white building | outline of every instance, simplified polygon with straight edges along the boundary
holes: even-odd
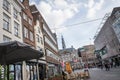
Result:
[[[35,5],[31,5],[30,7],[33,17],[34,25],[35,39],[35,46],[36,50],[41,51],[43,51],[44,52],[44,56],[41,58],[42,59],[38,61],[38,62],[46,64],[45,57],[45,53],[44,50],[45,52],[44,48],[44,41],[43,36],[42,25],[42,21],[40,12],[38,10]]]
[[[59,72],[60,70],[60,61],[59,63],[60,58],[58,54],[58,47],[56,35],[53,33],[52,32],[46,22],[43,20],[43,30],[44,42],[44,46],[46,58],[47,63],[48,67],[48,74],[49,78],[51,76],[57,75],[55,74],[61,73]]]
[[[0,0],[1,1],[0,4],[0,42],[4,42],[16,40],[17,41],[23,42],[22,31],[21,16],[20,17],[21,10],[23,7],[21,3],[20,4],[19,0]]]
[[[21,42],[23,42],[22,25],[21,16],[21,12],[24,7],[19,0],[0,0],[0,43],[4,42],[15,41],[15,40]],[[13,69],[14,65],[9,65],[9,67],[10,69],[8,70],[12,72],[9,72],[10,76],[11,75],[13,74],[15,69],[14,68]],[[18,65],[19,66],[15,66],[17,69],[18,67],[17,71],[21,71],[21,69],[22,67]],[[1,74],[0,76],[0,80],[2,79],[3,80],[4,77],[1,77]],[[16,79],[18,78],[17,76],[17,72],[16,75]],[[3,71],[4,73],[4,69],[2,66]],[[11,71],[12,69],[13,71]],[[21,76],[21,73],[20,74]]]

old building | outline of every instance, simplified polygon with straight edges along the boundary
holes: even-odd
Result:
[[[95,49],[94,45],[86,45],[80,48],[79,49],[81,53],[82,62],[82,66],[85,67],[86,66],[90,67],[94,67],[96,63],[96,57],[94,53]]]
[[[30,9],[29,0],[22,0],[21,4],[22,3],[24,7],[24,10],[23,8],[21,13],[22,19],[22,25],[23,33],[22,31],[23,35],[23,42],[29,45],[34,49],[36,48],[35,43],[35,37],[34,24],[33,17],[32,13]],[[27,61],[25,62],[24,60],[23,65],[25,68],[23,70],[24,74],[23,72],[23,80],[36,79],[38,80],[39,79],[38,72],[38,66],[36,58],[35,60]],[[35,74],[35,78],[34,76]]]
[[[114,59],[120,54],[119,48],[120,50],[119,35],[118,37],[119,33],[118,35],[119,30],[117,26],[116,27],[116,22],[114,22],[118,19],[115,19],[115,12],[117,15],[117,10],[118,12],[120,8],[114,8],[111,15],[109,16],[104,24],[101,29],[94,41],[95,47],[96,50],[100,52],[99,53],[101,56],[103,60],[109,60],[110,62],[115,60],[115,61],[118,59]]]
[[[22,19],[23,33],[23,42],[28,44],[32,46],[34,49],[35,47],[35,37],[34,34],[35,36],[34,31],[34,25],[32,13],[31,13],[30,9],[29,5],[30,7],[29,3],[29,0],[23,0],[22,4],[23,4],[25,8],[22,10]]]
[[[65,42],[63,36],[61,37],[62,43],[62,48],[64,49],[59,50],[59,54],[61,58],[61,62],[60,60],[63,70],[65,69],[65,63],[68,62],[71,64],[72,68],[72,69],[76,69],[81,68],[81,59],[78,55],[77,50],[75,48],[74,49],[72,45],[71,48],[66,48]]]
[[[45,53],[44,45],[43,34],[42,27],[42,23],[43,19],[42,16],[35,5],[31,5],[30,8],[31,12],[33,16],[34,27],[35,37],[35,46],[36,50],[40,51],[44,53],[43,57],[42,57],[39,59],[38,60],[39,65],[38,63],[39,73],[42,71],[45,71],[43,73],[46,73],[46,65],[47,65]],[[47,74],[43,74],[45,75]],[[40,70],[41,70],[41,71],[40,72]]]
[[[22,20],[21,14],[22,10],[24,7],[19,0],[0,0],[0,43],[6,42],[15,41],[23,42],[22,29],[22,22],[21,18]],[[19,79],[22,79],[22,77],[20,76],[22,73],[21,70],[22,72],[22,66],[20,64],[16,63],[16,64],[5,66],[7,67],[3,66],[3,68],[0,64],[0,66],[3,71],[1,72],[1,71],[0,69],[0,73],[3,73],[7,72],[9,72],[5,74],[10,75],[12,76],[7,76],[0,74],[0,80],[5,80],[5,78],[8,79],[12,79],[18,77],[18,74],[17,71],[18,71],[20,75]],[[6,67],[7,69],[5,72]]]
[[[75,48],[71,47],[72,48],[68,48],[59,50],[59,54],[61,58],[61,64],[63,69],[65,69],[65,63],[68,62],[70,63],[73,70],[76,69],[81,68],[81,59],[82,58],[78,57],[77,50]]]
[[[58,53],[58,48],[57,37],[55,33],[52,33],[52,32],[49,27],[45,20],[41,17],[42,19],[42,27],[43,37],[44,43],[43,41],[44,45],[44,49],[47,63],[47,75],[48,77],[56,75],[60,73],[59,70],[60,72],[60,64],[59,59],[60,61]]]
[[[6,42],[16,40],[22,42],[23,42],[22,30],[21,17],[20,12],[21,14],[21,8],[22,10],[23,6],[18,0],[14,1],[16,0],[1,0],[0,7],[0,27],[1,25],[0,30],[0,42]]]

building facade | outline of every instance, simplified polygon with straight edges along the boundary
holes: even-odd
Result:
[[[0,7],[0,18],[1,16],[0,21],[1,23],[0,24],[1,28],[0,26],[0,42],[6,42],[16,40],[22,42],[23,42],[22,30],[22,26],[21,22],[22,24],[21,18],[21,14],[20,16],[21,10],[23,7],[21,3],[17,0],[16,1],[14,0],[11,1],[7,0],[1,0]]]
[[[34,29],[34,25],[33,18],[32,14],[30,10],[29,0],[23,0],[22,3],[24,6],[25,7],[22,11],[22,19],[23,33],[23,42],[27,44],[28,44],[34,48],[35,48],[35,38],[34,34],[35,36]]]
[[[42,20],[43,22],[42,16],[35,5],[31,5],[30,7],[32,15],[33,15],[34,28],[35,36],[35,46],[36,50],[40,51],[44,53],[43,55],[44,56],[39,59],[38,58],[38,63],[39,75],[40,73],[40,72],[44,73],[45,76],[46,74],[46,65],[47,65],[45,53],[44,44],[43,34],[42,27]],[[45,72],[42,72],[43,71]]]
[[[103,60],[109,60],[111,62],[116,61],[114,62],[118,62],[119,58],[118,60],[117,58],[120,53],[119,48],[120,50],[119,35],[119,31],[120,31],[117,26],[119,26],[117,23],[118,18],[119,20],[118,16],[116,20],[115,13],[117,14],[117,10],[118,12],[120,8],[114,8],[111,15],[108,17],[106,21],[102,27],[95,40],[94,39],[95,49],[98,50],[100,55]]]
[[[71,48],[64,48],[61,50],[59,50],[59,54],[61,58],[61,63],[63,70],[65,70],[65,66],[66,62],[69,62],[73,70],[81,68],[81,59],[78,55],[77,51],[74,47],[73,49],[73,45]]]
[[[56,34],[52,32],[42,16],[38,10],[35,5],[29,5],[29,0],[1,0],[0,7],[0,22],[1,20],[0,27],[0,43],[4,42],[15,41],[15,40],[23,43],[30,46],[31,47],[35,50],[35,49],[41,52],[41,50],[44,54],[42,58],[25,61],[6,66],[9,67],[8,72],[11,76],[7,75],[2,76],[3,78],[10,77],[7,79],[16,80],[41,80],[41,72],[44,78],[45,78],[47,74],[48,78],[50,76],[54,76],[60,73],[60,64],[59,60],[60,60],[58,53],[58,47]],[[1,64],[0,66],[0,74],[1,74]],[[2,80],[1,77],[1,75],[0,76],[0,80]],[[6,69],[4,68],[2,68],[2,69]]]
[[[94,53],[95,49],[95,46],[93,45],[86,45],[81,48],[79,48],[81,53],[82,63],[83,68],[84,67],[88,66],[90,68],[95,66],[96,64],[96,57]]]
[[[17,40],[15,41],[23,42],[22,27],[22,19],[21,14],[22,10],[24,7],[20,1],[18,0],[1,0],[0,5],[0,43],[12,41],[13,41]],[[22,76],[22,66],[19,64],[15,64],[11,65],[5,66],[0,65],[0,80],[5,80],[6,77],[8,79],[9,77],[9,80],[11,79],[13,80],[13,78],[16,79],[22,79],[21,74]],[[5,76],[4,74],[7,67],[7,70],[8,74],[7,72]],[[21,77],[18,77],[18,73],[19,75]],[[12,76],[7,76],[7,75],[11,75]]]
[[[60,72],[60,65],[58,51],[58,47],[56,34],[52,33],[50,29],[44,19],[43,18],[43,23],[42,28],[43,32],[44,44],[45,53],[47,64],[47,68],[48,76],[47,74],[48,77],[56,75],[60,73],[59,70]]]

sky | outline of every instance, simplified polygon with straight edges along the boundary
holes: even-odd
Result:
[[[102,19],[105,15],[107,13],[111,13],[114,7],[119,7],[120,5],[120,1],[118,0],[30,0],[30,5],[35,4],[38,9],[44,18],[50,28],[51,28],[52,32],[56,32],[58,40],[58,45],[61,50],[62,46],[61,42],[61,36],[63,35],[66,45],[67,49],[68,48],[72,46],[77,49],[78,48],[87,45],[94,44],[94,37],[96,33],[100,27],[100,22],[101,24]],[[91,20],[94,20],[97,19],[99,20],[93,21]],[[91,22],[87,22],[88,21],[92,21]],[[83,24],[79,24],[81,23],[83,23]],[[82,22],[86,22],[86,23],[85,23]]]

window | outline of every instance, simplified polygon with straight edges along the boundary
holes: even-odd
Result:
[[[38,25],[38,33],[40,33],[40,27]]]
[[[3,28],[8,31],[10,31],[10,18],[5,14],[3,14]]]
[[[41,44],[43,44],[42,37],[40,37]]]
[[[41,51],[41,49],[38,45],[37,47],[37,50],[40,51]]]
[[[15,22],[14,23],[14,32],[15,36],[19,36],[19,24]]]
[[[10,4],[7,0],[3,0],[3,7],[6,11],[10,12]]]
[[[29,17],[29,24],[32,25],[32,21]]]
[[[13,14],[15,19],[18,19],[18,12],[14,7],[14,13]]]
[[[12,39],[8,37],[4,35],[3,35],[3,40],[4,42],[8,42]]]
[[[30,30],[30,40],[33,41],[33,34]]]
[[[23,20],[24,18],[27,22],[27,16],[24,12],[23,14]]]
[[[15,65],[15,80],[22,80],[22,65]]]
[[[24,37],[27,38],[28,38],[28,30],[24,25]]]
[[[37,42],[40,42],[39,35],[36,35]]]

